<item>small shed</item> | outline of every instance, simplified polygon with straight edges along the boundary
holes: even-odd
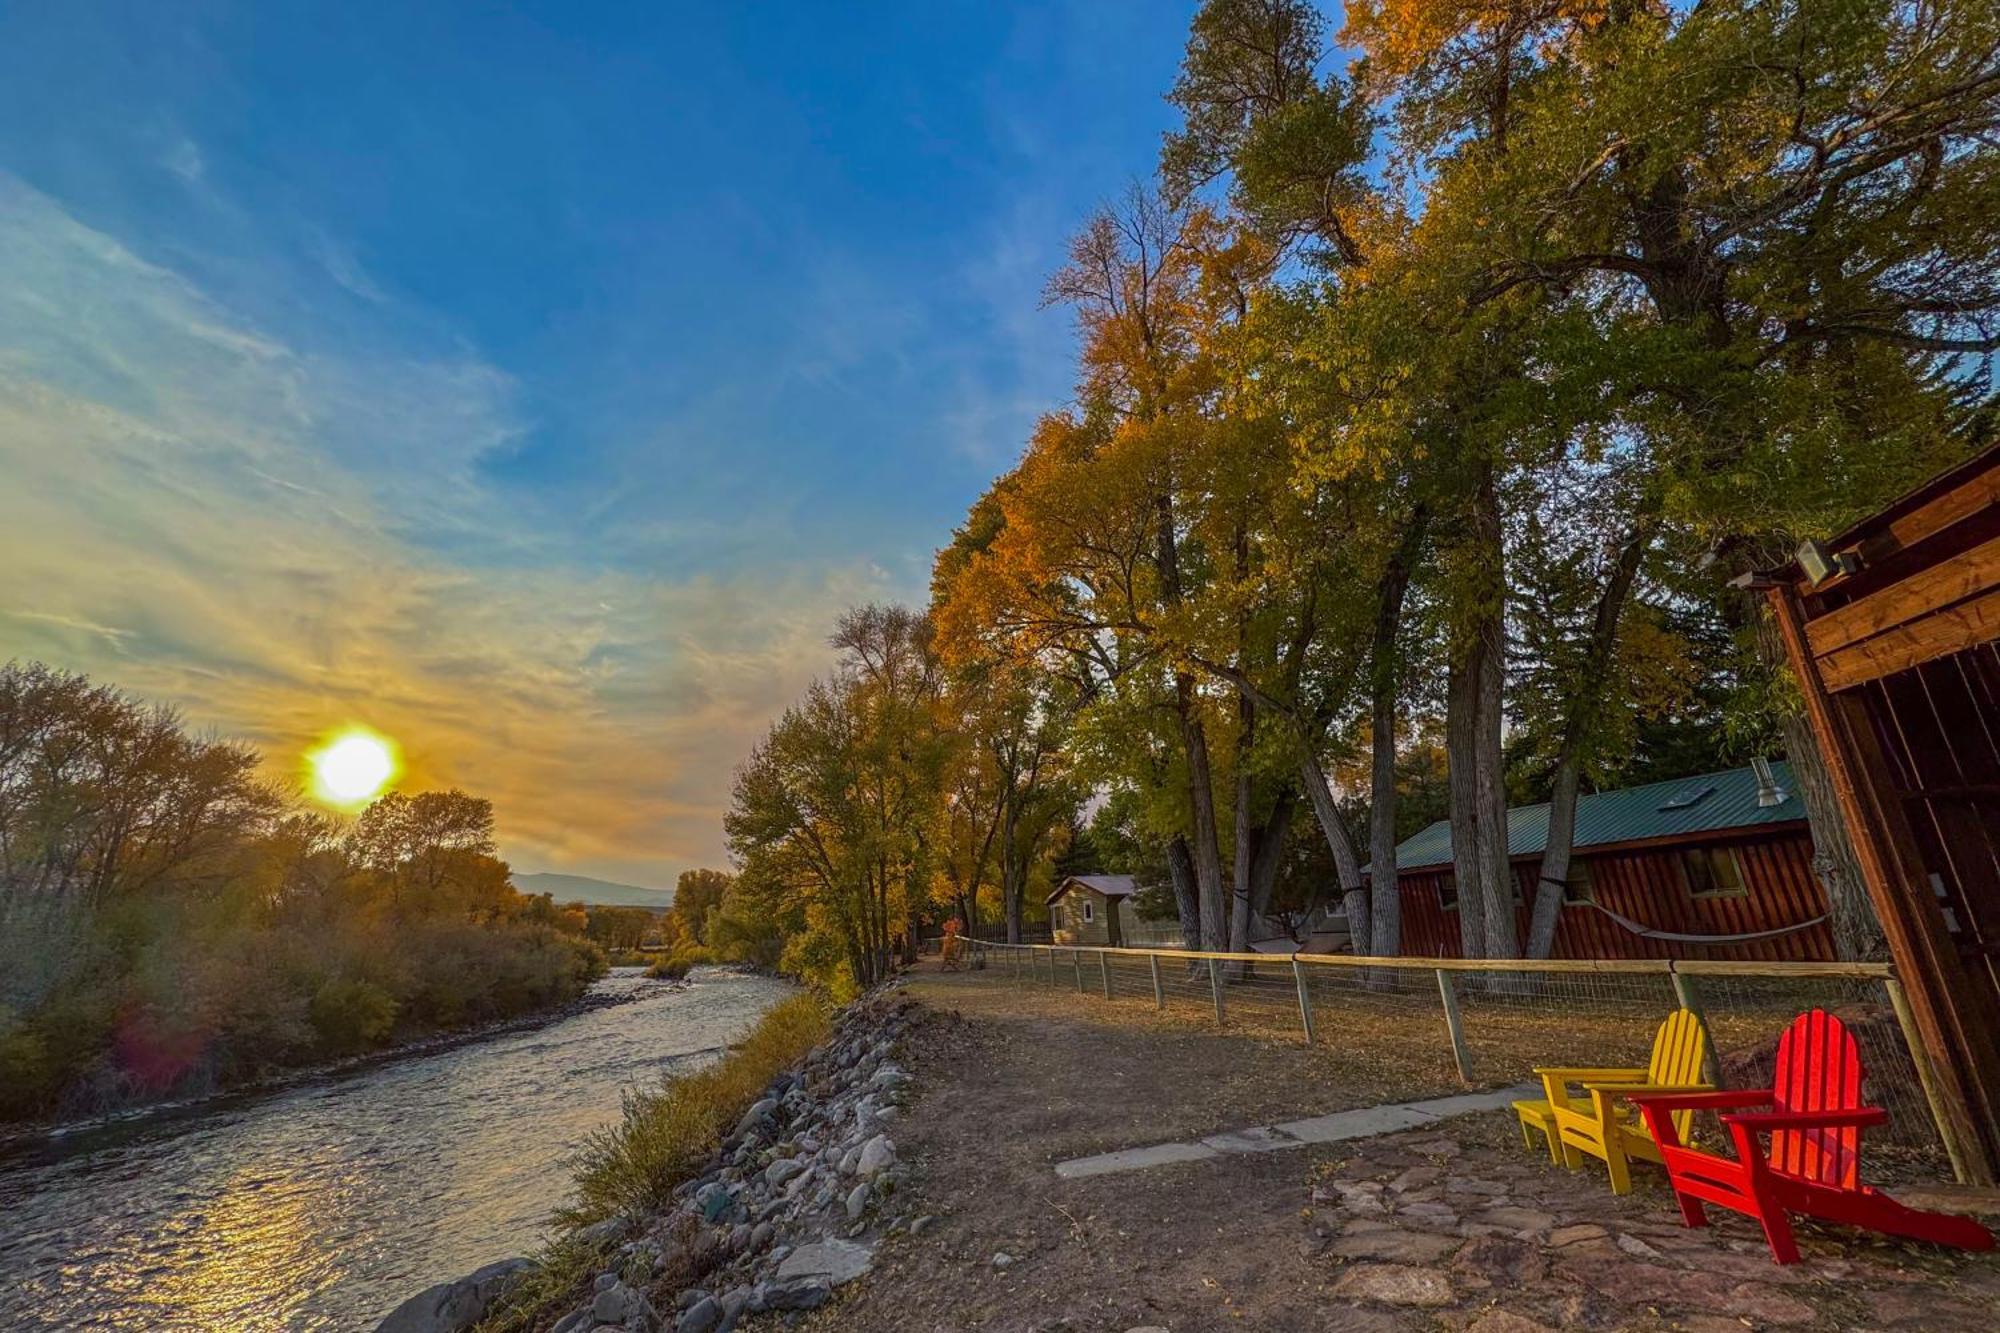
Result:
[[[1791,563],[1740,580],[1765,593],[1774,614],[1924,1051],[1942,1128],[1962,1178],[1984,1184],[2000,1179],[2000,447],[1946,472],[1827,541],[1805,543]]]
[[[1132,875],[1068,875],[1046,898],[1054,943],[1062,945],[1092,945],[1123,947],[1125,940],[1124,918],[1131,916],[1127,903],[1138,890]]]
[[[1825,894],[1812,869],[1812,849],[1802,802],[1787,764],[1773,762],[1586,795],[1578,799],[1569,885],[1552,952],[1558,957],[1583,959],[1712,958],[1769,961],[1821,961],[1834,957]],[[1461,952],[1450,822],[1438,820],[1397,848],[1398,879],[1403,909],[1403,952],[1449,958]],[[1550,807],[1545,803],[1508,810],[1508,845],[1519,931],[1525,939],[1547,837]]]

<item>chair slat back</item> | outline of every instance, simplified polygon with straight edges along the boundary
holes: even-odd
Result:
[[[1863,1070],[1858,1043],[1840,1020],[1818,1008],[1796,1017],[1779,1041],[1776,1056],[1773,1105],[1779,1111],[1853,1110],[1862,1107]],[[1852,1127],[1778,1131],[1771,1136],[1769,1163],[1776,1170],[1838,1188],[1855,1189],[1858,1185],[1860,1128]]]
[[[1706,1051],[1707,1035],[1699,1016],[1689,1009],[1681,1008],[1669,1016],[1657,1030],[1648,1067],[1647,1081],[1655,1085],[1684,1087],[1704,1084],[1702,1068]],[[1684,1141],[1688,1137],[1692,1111],[1677,1111],[1673,1113],[1677,1132]]]

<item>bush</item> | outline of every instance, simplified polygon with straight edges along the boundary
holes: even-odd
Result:
[[[666,957],[655,962],[648,970],[648,975],[656,979],[684,979],[694,966],[713,966],[723,961],[714,950],[696,944],[682,944]]]
[[[327,1052],[341,1054],[366,1050],[386,1040],[394,1029],[398,1008],[395,998],[382,988],[364,980],[328,979],[314,993],[310,1007],[311,1022]]]
[[[576,1179],[575,1200],[558,1215],[561,1222],[576,1227],[623,1211],[665,1207],[677,1185],[699,1167],[777,1074],[800,1059],[831,1032],[830,1012],[817,996],[801,993],[785,1000],[766,1013],[745,1039],[715,1064],[668,1080],[659,1091],[628,1093],[621,1123],[591,1136],[572,1161]]]

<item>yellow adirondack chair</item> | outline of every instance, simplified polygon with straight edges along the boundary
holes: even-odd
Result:
[[[1710,1089],[1702,1073],[1708,1037],[1699,1017],[1689,1009],[1678,1009],[1662,1023],[1656,1034],[1647,1067],[1537,1067],[1546,1094],[1544,1128],[1553,1158],[1572,1168],[1580,1166],[1582,1153],[1605,1161],[1613,1193],[1624,1194],[1630,1190],[1629,1161],[1634,1158],[1660,1163],[1661,1155],[1642,1119],[1624,1098],[1634,1093]],[[1675,1112],[1676,1131],[1685,1138],[1692,1112]],[[1573,1099],[1570,1088],[1580,1084],[1585,1096]],[[1525,1133],[1530,1118],[1517,1102]]]

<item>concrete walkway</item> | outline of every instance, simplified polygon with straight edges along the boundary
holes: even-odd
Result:
[[[1054,1166],[1058,1178],[1075,1179],[1178,1163],[1208,1160],[1230,1155],[1266,1153],[1311,1145],[1363,1138],[1415,1128],[1456,1116],[1505,1108],[1518,1099],[1538,1095],[1539,1085],[1525,1084],[1509,1088],[1405,1103],[1384,1104],[1268,1126],[1257,1126],[1213,1135],[1194,1142],[1169,1142],[1062,1161]]]

